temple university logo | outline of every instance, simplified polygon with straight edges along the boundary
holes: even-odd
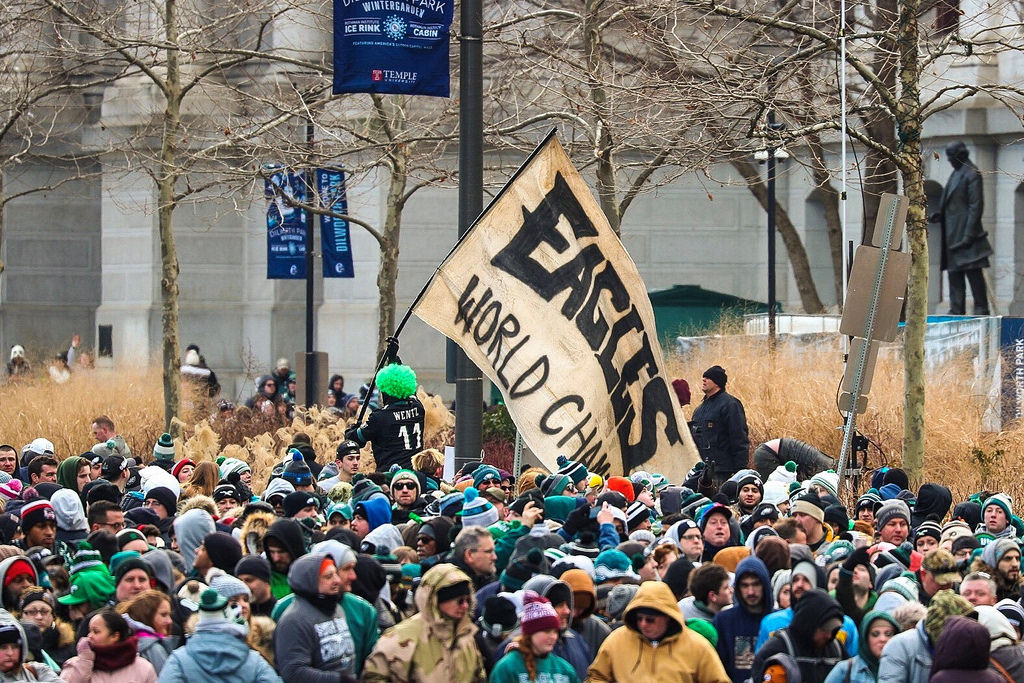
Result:
[[[376,82],[383,81],[383,71],[380,69],[372,69],[372,80]]]

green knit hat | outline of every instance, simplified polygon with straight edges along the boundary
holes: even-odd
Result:
[[[408,366],[396,363],[392,363],[379,371],[376,378],[376,384],[383,393],[402,400],[416,393],[417,381],[414,371]]]

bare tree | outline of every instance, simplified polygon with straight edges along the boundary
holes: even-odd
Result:
[[[711,71],[708,88],[724,98],[749,99],[752,93],[763,93],[764,55],[755,50],[736,51],[737,36],[748,45],[772,44],[775,56],[766,72],[778,86],[770,105],[785,113],[799,72],[823,73],[822,64],[847,71],[851,79],[848,134],[868,155],[867,215],[877,211],[878,192],[891,188],[897,175],[910,204],[907,226],[912,265],[906,308],[907,323],[904,335],[905,387],[903,461],[914,482],[920,480],[924,442],[924,329],[927,312],[928,254],[921,134],[927,118],[980,96],[990,103],[1002,103],[1020,117],[1024,93],[1021,82],[960,82],[946,70],[957,62],[995,62],[1008,51],[1021,51],[1021,8],[1019,3],[990,3],[982,16],[962,16],[943,29],[922,0],[882,0],[851,11],[845,64],[836,64],[840,51],[838,3],[805,4],[767,0],[738,4],[684,0],[676,6],[723,40],[705,42],[704,58],[717,68]],[[815,95],[818,112],[815,121],[795,119],[783,134],[751,127],[753,135],[798,140],[812,135],[833,134],[840,129],[840,112],[835,94],[837,78],[823,78]]]

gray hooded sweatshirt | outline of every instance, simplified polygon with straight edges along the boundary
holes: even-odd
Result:
[[[216,530],[214,520],[207,511],[196,508],[192,508],[176,518],[173,523],[175,535],[179,549],[185,561],[186,567],[191,571],[195,558],[195,552],[206,536]]]

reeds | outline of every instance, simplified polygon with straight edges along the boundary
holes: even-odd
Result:
[[[683,410],[688,417],[700,399],[700,375],[709,365],[722,365],[729,375],[728,390],[744,402],[752,448],[769,439],[785,436],[807,441],[833,457],[840,451],[842,418],[836,408],[837,389],[843,372],[842,355],[836,337],[821,337],[810,342],[781,338],[772,358],[765,337],[724,335],[707,338],[683,356],[669,352],[667,360],[670,376],[689,380],[694,404]],[[159,371],[97,370],[77,372],[68,383],[58,386],[45,377],[0,387],[0,443],[11,443],[17,448],[42,435],[54,442],[60,458],[86,451],[93,445],[90,427],[93,418],[104,413],[112,418],[134,453],[149,461],[155,441],[164,429],[162,397]],[[1018,502],[1024,497],[1024,429],[990,433],[983,430],[983,418],[989,402],[988,386],[975,386],[971,358],[945,365],[927,379],[925,480],[943,483],[953,490],[955,502],[980,489],[1008,491]],[[348,423],[316,409],[286,424],[232,423],[204,420],[184,425],[176,442],[177,453],[199,461],[223,455],[247,459],[253,467],[255,488],[261,491],[273,467],[280,462],[297,432],[307,433],[322,463],[329,460]],[[880,353],[869,397],[867,413],[857,417],[857,427],[870,441],[869,466],[900,465],[902,448],[903,370],[897,346]],[[426,445],[440,448],[453,442],[454,419],[441,398],[419,392],[427,408]],[[364,453],[364,470],[374,468],[369,448]]]

